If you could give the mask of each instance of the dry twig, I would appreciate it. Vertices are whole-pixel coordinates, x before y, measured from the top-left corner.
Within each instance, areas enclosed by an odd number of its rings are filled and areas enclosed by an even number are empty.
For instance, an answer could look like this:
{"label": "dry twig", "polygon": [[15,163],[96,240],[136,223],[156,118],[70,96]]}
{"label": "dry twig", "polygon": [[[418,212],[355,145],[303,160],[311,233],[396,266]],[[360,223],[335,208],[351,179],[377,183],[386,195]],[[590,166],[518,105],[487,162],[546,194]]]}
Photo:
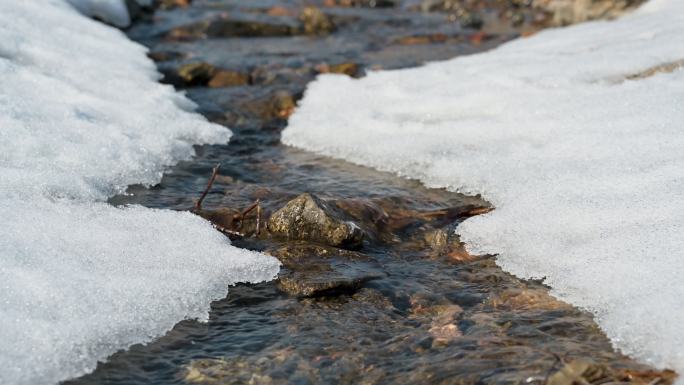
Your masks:
{"label": "dry twig", "polygon": [[218,173],[220,166],[220,162],[213,167],[211,176],[209,180],[205,189],[196,203],[193,211],[197,211],[201,210],[201,206],[204,199],[213,185],[214,182]]}

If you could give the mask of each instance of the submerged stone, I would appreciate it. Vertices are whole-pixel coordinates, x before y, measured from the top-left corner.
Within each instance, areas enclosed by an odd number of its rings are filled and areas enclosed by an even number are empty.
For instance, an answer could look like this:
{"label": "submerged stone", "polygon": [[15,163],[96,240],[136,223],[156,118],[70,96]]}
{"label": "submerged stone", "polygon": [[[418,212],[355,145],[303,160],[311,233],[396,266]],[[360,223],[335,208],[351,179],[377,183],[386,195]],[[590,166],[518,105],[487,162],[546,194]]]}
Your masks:
{"label": "submerged stone", "polygon": [[221,18],[211,22],[207,29],[207,36],[215,38],[236,37],[271,37],[296,35],[298,31],[297,26],[284,23],[256,21],[236,20],[225,18]]}
{"label": "submerged stone", "polygon": [[209,81],[216,72],[216,68],[212,65],[204,62],[196,62],[183,65],[179,67],[177,73],[179,78],[187,85],[197,85],[204,84]]}
{"label": "submerged stone", "polygon": [[322,12],[318,7],[308,6],[303,9],[299,19],[302,23],[303,33],[310,35],[323,35],[328,34],[334,31],[334,25],[328,16]]}
{"label": "submerged stone", "polygon": [[269,253],[281,260],[284,268],[278,276],[278,289],[292,296],[301,297],[335,296],[345,294],[351,294],[362,288],[365,283],[386,276],[380,265],[373,259],[362,253],[329,247],[306,244],[294,244],[273,250]]}
{"label": "submerged stone", "polygon": [[208,86],[214,88],[237,86],[244,85],[248,84],[249,80],[249,75],[235,71],[227,70],[220,70],[216,72],[208,83]]}

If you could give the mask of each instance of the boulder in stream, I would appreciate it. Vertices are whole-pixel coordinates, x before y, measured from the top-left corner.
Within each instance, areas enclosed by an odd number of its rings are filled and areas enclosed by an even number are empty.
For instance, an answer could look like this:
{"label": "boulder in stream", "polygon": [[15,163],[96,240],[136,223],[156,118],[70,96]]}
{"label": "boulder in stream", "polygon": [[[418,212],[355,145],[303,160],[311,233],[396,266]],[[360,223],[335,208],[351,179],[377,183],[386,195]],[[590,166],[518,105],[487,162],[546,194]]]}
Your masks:
{"label": "boulder in stream", "polygon": [[364,233],[357,224],[349,220],[344,213],[314,195],[305,193],[288,202],[283,208],[273,213],[268,222],[268,229],[272,234],[284,236],[290,239],[313,241],[340,248],[355,249],[360,248],[364,239]]}

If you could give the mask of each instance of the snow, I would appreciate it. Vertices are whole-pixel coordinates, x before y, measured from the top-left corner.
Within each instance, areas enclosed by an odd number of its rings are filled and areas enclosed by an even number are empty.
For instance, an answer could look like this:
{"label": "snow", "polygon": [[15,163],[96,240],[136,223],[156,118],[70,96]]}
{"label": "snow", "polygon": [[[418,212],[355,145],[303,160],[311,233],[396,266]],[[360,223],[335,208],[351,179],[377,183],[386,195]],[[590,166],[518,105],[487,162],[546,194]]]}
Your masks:
{"label": "snow", "polygon": [[[124,0],[66,0],[80,12],[85,15],[98,18],[115,26],[120,27],[126,27],[130,25],[131,19],[129,12]],[[153,0],[136,0],[136,3],[142,6],[151,6]]]}
{"label": "snow", "polygon": [[283,143],[421,180],[425,185],[481,195],[498,207],[493,212],[464,221],[457,230],[472,253],[498,254],[498,264],[520,277],[545,277],[555,296],[593,312],[598,323],[621,351],[657,366],[684,371],[684,301],[684,177],[684,70],[676,69],[641,78],[635,75],[657,66],[684,60],[684,0],[653,0],[636,12],[613,22],[596,22],[540,33],[488,52],[413,69],[370,73],[366,78],[357,80],[338,75],[323,75],[311,84],[282,137]]}
{"label": "snow", "polygon": [[168,86],[157,84],[158,75],[144,48],[127,40],[121,32],[80,15],[64,0],[0,1],[0,217],[2,221],[0,251],[0,384],[25,385],[53,384],[91,371],[115,351],[159,337],[183,319],[207,319],[210,301],[226,297],[229,284],[273,279],[280,266],[274,258],[234,247],[206,221],[189,213],[155,210],[135,206],[116,209],[105,200],[133,183],[156,184],[168,166],[194,155],[192,144],[226,143],[231,132],[191,112],[196,106]]}

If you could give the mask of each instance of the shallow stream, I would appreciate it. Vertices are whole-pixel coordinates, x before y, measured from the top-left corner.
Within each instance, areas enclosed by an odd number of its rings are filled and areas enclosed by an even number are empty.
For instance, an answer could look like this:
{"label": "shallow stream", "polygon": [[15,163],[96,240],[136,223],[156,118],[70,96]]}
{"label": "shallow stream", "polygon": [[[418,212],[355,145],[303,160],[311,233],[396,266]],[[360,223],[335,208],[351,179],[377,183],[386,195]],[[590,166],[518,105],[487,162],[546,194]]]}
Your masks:
{"label": "shallow stream", "polygon": [[269,252],[284,261],[279,281],[231,288],[228,298],[213,304],[209,323],[183,321],[157,342],[118,353],[92,373],[67,384],[390,384],[545,384],[550,374],[576,359],[591,360],[595,373],[583,376],[591,383],[624,381],[668,383],[668,377],[616,353],[588,314],[551,298],[542,283],[521,281],[497,268],[494,257],[468,256],[452,231],[466,217],[489,210],[489,205],[478,198],[423,187],[420,183],[283,146],[278,137],[307,83],[325,71],[361,76],[368,70],[406,67],[481,51],[543,26],[543,18],[516,2],[483,1],[446,12],[426,12],[419,2],[355,1],[254,0],[246,1],[196,1],[187,7],[165,8],[144,16],[127,34],[149,47],[166,81],[184,90],[208,119],[230,127],[234,135],[229,145],[197,147],[198,156],[169,170],[161,184],[150,189],[132,185],[127,196],[114,197],[110,202],[182,210],[190,209],[205,187],[213,166],[220,163],[220,174],[203,203],[205,210],[243,209],[259,198],[265,217],[301,193],[313,193],[350,214],[368,234],[360,250],[349,251],[313,243],[247,233],[233,242],[242,247]]}

